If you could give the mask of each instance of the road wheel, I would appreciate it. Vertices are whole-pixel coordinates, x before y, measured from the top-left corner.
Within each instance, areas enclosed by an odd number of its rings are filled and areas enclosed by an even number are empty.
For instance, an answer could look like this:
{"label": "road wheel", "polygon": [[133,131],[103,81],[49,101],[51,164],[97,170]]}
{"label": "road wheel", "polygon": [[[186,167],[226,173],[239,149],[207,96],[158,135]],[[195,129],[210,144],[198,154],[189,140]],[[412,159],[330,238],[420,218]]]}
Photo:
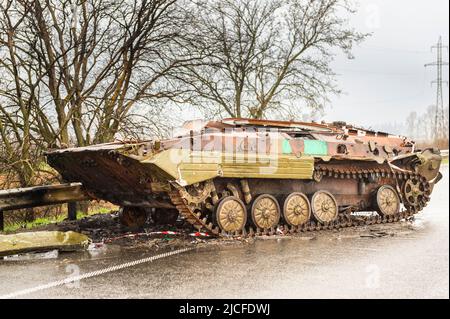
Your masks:
{"label": "road wheel", "polygon": [[217,206],[215,210],[215,218],[217,223],[221,230],[228,232],[232,232],[239,231],[243,229],[247,221],[247,215],[246,208],[243,202],[238,198],[233,196],[229,196],[222,199]]}
{"label": "road wheel", "polygon": [[311,200],[312,212],[317,221],[324,223],[328,223],[333,221],[337,218],[338,214],[338,206],[336,200],[332,194],[326,191],[317,191],[313,196]]}
{"label": "road wheel", "polygon": [[280,208],[277,200],[272,196],[267,194],[263,194],[256,198],[252,206],[251,210],[251,214],[252,220],[256,227],[263,229],[269,229],[278,225],[280,217]]}
{"label": "road wheel", "polygon": [[304,224],[309,221],[311,214],[311,206],[307,196],[301,193],[293,192],[285,199],[283,209],[283,215],[285,222],[291,226],[299,226]]}
{"label": "road wheel", "polygon": [[375,198],[375,202],[377,210],[382,216],[387,216],[394,215],[398,213],[400,209],[400,199],[396,190],[392,187],[388,185],[382,185],[377,191]]}

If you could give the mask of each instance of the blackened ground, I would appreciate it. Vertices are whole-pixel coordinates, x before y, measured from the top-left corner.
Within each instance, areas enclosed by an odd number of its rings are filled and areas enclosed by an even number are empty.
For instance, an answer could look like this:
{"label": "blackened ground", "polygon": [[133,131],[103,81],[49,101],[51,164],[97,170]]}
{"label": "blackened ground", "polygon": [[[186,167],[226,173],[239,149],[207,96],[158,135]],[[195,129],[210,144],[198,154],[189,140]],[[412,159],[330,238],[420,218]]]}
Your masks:
{"label": "blackened ground", "polygon": [[114,243],[120,245],[131,246],[149,238],[157,236],[144,235],[147,233],[162,231],[174,231],[181,234],[177,237],[186,237],[192,230],[190,225],[180,220],[172,224],[161,224],[155,225],[150,216],[143,226],[138,228],[132,228],[121,225],[119,221],[119,211],[112,211],[109,213],[90,215],[81,219],[73,221],[66,220],[58,223],[53,223],[48,225],[35,227],[31,229],[21,230],[15,232],[56,231],[73,231],[85,234],[95,243],[104,242]]}

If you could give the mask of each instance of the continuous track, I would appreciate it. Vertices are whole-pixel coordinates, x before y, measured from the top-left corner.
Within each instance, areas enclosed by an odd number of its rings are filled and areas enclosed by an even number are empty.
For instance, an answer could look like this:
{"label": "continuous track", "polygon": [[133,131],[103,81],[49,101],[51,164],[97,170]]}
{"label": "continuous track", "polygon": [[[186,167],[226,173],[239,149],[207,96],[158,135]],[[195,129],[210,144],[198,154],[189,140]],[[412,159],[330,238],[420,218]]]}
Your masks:
{"label": "continuous track", "polygon": [[[338,179],[366,179],[370,178],[377,179],[388,179],[395,185],[397,192],[404,207],[404,209],[395,214],[386,216],[377,215],[367,216],[356,215],[352,214],[353,210],[350,208],[346,211],[340,212],[335,220],[329,223],[322,223],[312,219],[301,226],[290,226],[281,222],[275,227],[268,229],[263,229],[247,226],[243,230],[231,233],[220,231],[219,227],[213,224],[205,214],[195,210],[197,203],[189,203],[190,196],[186,196],[186,190],[180,186],[174,185],[172,190],[169,194],[171,201],[176,207],[183,218],[195,228],[200,231],[206,231],[215,236],[230,236],[249,237],[266,235],[291,234],[313,231],[328,230],[367,225],[393,223],[410,218],[415,214],[421,211],[427,204],[430,199],[431,189],[430,185],[426,179],[418,174],[391,166],[387,166],[382,168],[362,169],[355,167],[346,167],[345,170],[342,166],[329,164],[323,164],[321,165],[316,165],[314,175],[316,180],[318,181],[325,176]],[[419,185],[423,193],[419,200],[415,202],[406,198],[409,194],[404,189],[404,184],[409,181],[415,185]]]}

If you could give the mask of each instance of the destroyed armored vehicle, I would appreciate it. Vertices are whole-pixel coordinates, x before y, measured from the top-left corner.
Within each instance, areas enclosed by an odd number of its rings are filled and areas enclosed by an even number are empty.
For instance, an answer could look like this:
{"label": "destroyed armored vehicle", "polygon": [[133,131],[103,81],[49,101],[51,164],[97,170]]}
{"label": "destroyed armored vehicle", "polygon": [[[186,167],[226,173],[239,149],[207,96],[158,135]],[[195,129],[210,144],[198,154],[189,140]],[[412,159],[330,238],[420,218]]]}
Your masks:
{"label": "destroyed armored vehicle", "polygon": [[408,138],[359,128],[342,122],[326,123],[312,123],[231,118],[218,121],[188,121],[173,138],[161,140],[123,141],[85,147],[54,150],[47,155],[48,163],[60,172],[64,180],[71,182],[81,182],[85,190],[92,198],[106,200],[122,207],[122,221],[129,224],[143,223],[150,211],[155,219],[178,215],[197,229],[214,234],[273,234],[279,232],[336,228],[355,225],[364,217],[354,218],[356,212],[376,211],[363,219],[364,223],[392,222],[407,218],[420,211],[427,205],[434,185],[442,178],[439,172],[441,161],[440,151],[435,149],[416,150],[414,142]]}

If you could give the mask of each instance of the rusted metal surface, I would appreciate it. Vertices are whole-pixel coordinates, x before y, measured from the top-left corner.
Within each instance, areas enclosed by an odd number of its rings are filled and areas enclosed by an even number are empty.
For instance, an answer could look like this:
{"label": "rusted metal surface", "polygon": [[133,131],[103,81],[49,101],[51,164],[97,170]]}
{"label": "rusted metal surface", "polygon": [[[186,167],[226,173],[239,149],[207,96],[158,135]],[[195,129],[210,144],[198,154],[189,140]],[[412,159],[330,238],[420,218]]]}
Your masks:
{"label": "rusted metal surface", "polygon": [[[384,162],[393,160],[398,156],[409,154],[413,151],[414,143],[406,138],[358,129],[348,126],[339,127],[329,124],[232,119],[233,126],[229,120],[217,122],[204,122],[197,131],[190,130],[186,135],[161,141],[119,142],[74,149],[59,150],[49,154],[49,163],[54,166],[70,181],[80,181],[94,191],[98,190],[98,185],[91,185],[94,174],[100,183],[111,185],[111,193],[118,194],[122,198],[126,196],[125,192],[116,188],[124,187],[128,189],[130,184],[138,190],[143,186],[141,193],[148,193],[147,181],[159,186],[161,181],[176,180],[182,185],[189,185],[216,177],[240,177],[245,175],[251,178],[311,178],[314,160],[318,158],[327,161],[335,159]],[[114,196],[106,193],[99,196]],[[185,125],[191,129],[196,125]],[[149,199],[149,206],[154,206]],[[100,171],[107,170],[109,174]],[[318,126],[323,130],[317,131]]]}
{"label": "rusted metal surface", "polygon": [[[441,158],[438,150],[415,151],[415,142],[405,137],[367,130],[341,122],[323,123],[290,122],[242,119],[227,119],[222,121],[194,121],[186,123],[176,137],[164,140],[124,141],[74,149],[59,150],[48,154],[48,163],[58,170],[65,180],[82,182],[84,187],[94,196],[135,211],[153,208],[162,213],[164,209],[177,209],[180,215],[197,229],[202,229],[216,235],[227,232],[241,235],[266,232],[274,233],[276,229],[306,229],[313,224],[319,227],[330,224],[345,225],[349,213],[368,210],[378,211],[380,218],[404,218],[420,211],[428,201],[434,184],[438,181]],[[394,192],[406,208],[405,212],[389,209]],[[286,202],[287,198],[297,198],[297,203],[310,204],[309,211]],[[295,213],[303,217],[295,218]]]}
{"label": "rusted metal surface", "polygon": [[[195,212],[191,210],[188,202],[178,193],[174,192],[173,197],[177,199],[178,209],[183,209],[183,216],[194,215],[199,222],[192,222],[198,228],[202,228],[209,231],[213,234],[225,234],[239,236],[272,235],[280,233],[284,234],[325,229],[335,229],[369,224],[395,222],[407,218],[421,211],[430,199],[431,190],[430,185],[425,178],[415,173],[406,173],[389,169],[366,169],[362,170],[354,169],[347,174],[340,169],[325,166],[317,167],[327,175],[321,183],[328,179],[328,184],[340,185],[353,181],[355,185],[362,180],[374,185],[365,189],[368,193],[362,194],[353,194],[345,186],[341,188],[340,195],[334,195],[339,208],[339,212],[332,221],[322,221],[315,219],[310,219],[303,224],[295,226],[283,223],[269,229],[258,228],[252,222],[248,223],[239,230],[227,228],[219,223],[217,227],[212,223],[207,223],[209,212]],[[418,179],[423,186],[424,193],[418,206],[411,206],[404,202],[405,207],[404,211],[397,211],[387,214],[380,210],[375,199],[380,185],[386,186],[390,189],[396,191],[410,179]],[[218,184],[217,192],[222,193],[222,200],[218,203],[226,203],[239,200]],[[380,211],[380,215],[374,216],[352,216],[351,212],[368,210]],[[258,192],[268,186],[267,180],[263,180],[259,189],[253,192]],[[218,213],[228,218],[228,214],[221,209],[215,213],[216,218]],[[380,178],[376,181],[368,181],[378,174]],[[242,209],[236,209],[240,216],[244,216]],[[322,193],[320,189],[312,194]],[[235,213],[231,215],[233,222]],[[404,197],[402,192],[399,197]],[[220,185],[224,183],[220,179]],[[362,198],[366,200],[359,202]],[[324,188],[328,187],[323,183]],[[271,187],[275,185],[275,180]]]}
{"label": "rusted metal surface", "polygon": [[0,211],[12,210],[26,208],[73,202],[92,199],[83,189],[81,183],[68,183],[70,184],[65,184],[41,186],[4,190],[0,190]]}
{"label": "rusted metal surface", "polygon": [[[65,152],[48,158],[49,164],[59,170],[64,180],[73,181],[81,181],[83,185],[94,197],[108,201],[121,206],[132,206],[168,208],[175,207],[170,202],[166,193],[153,192],[152,188],[159,179],[163,180],[167,177],[162,173],[142,165],[138,161],[115,152],[111,150],[98,150],[94,149],[80,152]],[[167,187],[167,178],[165,184]]]}

